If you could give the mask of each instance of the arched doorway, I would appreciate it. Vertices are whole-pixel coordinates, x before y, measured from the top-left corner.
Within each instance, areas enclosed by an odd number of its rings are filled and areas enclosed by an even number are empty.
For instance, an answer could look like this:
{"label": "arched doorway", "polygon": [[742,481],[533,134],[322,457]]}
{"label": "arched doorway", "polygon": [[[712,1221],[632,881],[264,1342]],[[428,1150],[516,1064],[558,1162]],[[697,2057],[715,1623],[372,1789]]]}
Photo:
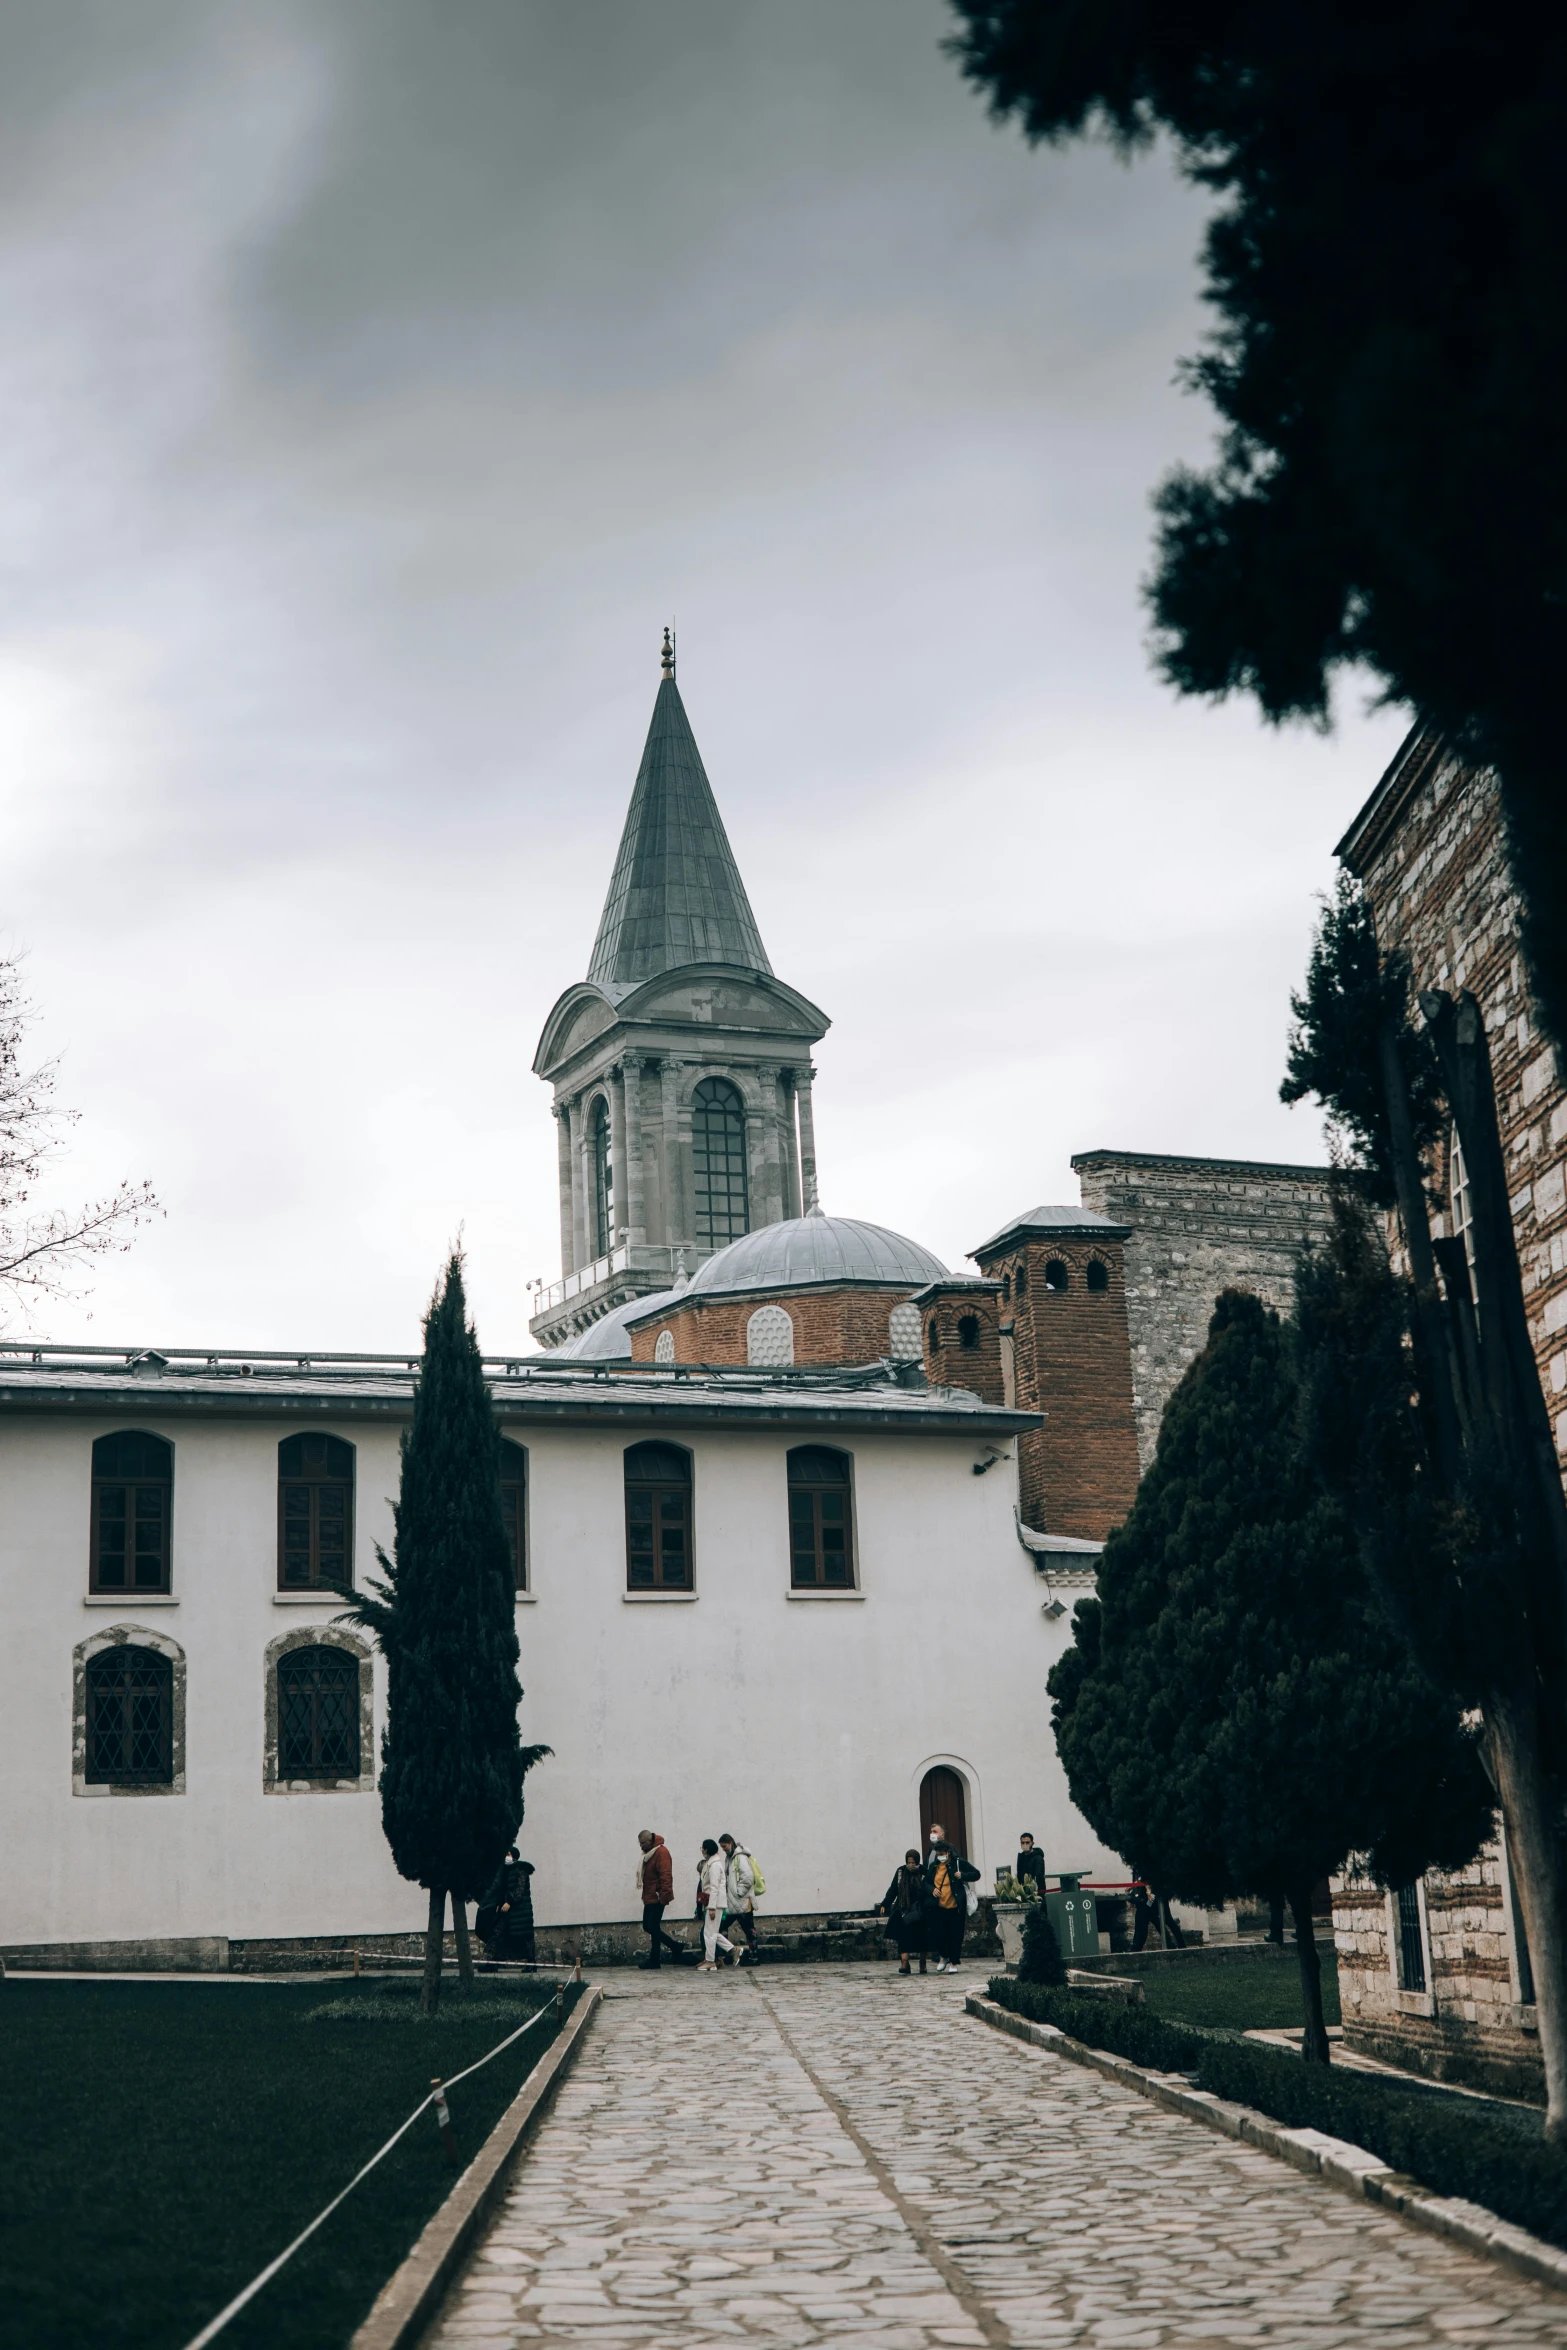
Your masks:
{"label": "arched doorway", "polygon": [[948,1765],[937,1765],[925,1773],[920,1786],[920,1841],[922,1851],[928,1849],[931,1827],[937,1823],[942,1827],[949,1842],[961,1853],[967,1855],[969,1847],[965,1784],[959,1773]]}

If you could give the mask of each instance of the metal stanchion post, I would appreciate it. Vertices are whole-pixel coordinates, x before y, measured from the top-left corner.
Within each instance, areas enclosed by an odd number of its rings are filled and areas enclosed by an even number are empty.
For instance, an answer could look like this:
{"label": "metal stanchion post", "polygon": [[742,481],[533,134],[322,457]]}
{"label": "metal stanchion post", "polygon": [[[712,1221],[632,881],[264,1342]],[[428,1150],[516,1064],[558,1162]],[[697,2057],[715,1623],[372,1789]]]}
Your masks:
{"label": "metal stanchion post", "polygon": [[458,2157],[448,2106],[440,2075],[432,2078],[433,2101],[437,2121],[448,2160],[453,2167],[457,2167]]}

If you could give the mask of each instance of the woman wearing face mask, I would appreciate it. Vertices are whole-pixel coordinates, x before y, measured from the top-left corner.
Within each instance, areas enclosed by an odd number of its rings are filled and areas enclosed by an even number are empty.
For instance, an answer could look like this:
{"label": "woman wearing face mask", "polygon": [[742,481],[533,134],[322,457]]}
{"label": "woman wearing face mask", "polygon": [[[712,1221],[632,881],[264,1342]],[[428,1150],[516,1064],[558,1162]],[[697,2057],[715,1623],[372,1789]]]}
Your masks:
{"label": "woman wearing face mask", "polygon": [[907,1977],[911,1972],[911,1957],[917,1954],[921,1976],[927,1973],[927,1960],[921,1856],[916,1848],[909,1848],[900,1867],[895,1870],[877,1913],[887,1920],[887,1934],[895,1940],[899,1953],[899,1973]]}
{"label": "woman wearing face mask", "polygon": [[978,1881],[980,1872],[950,1845],[940,1824],[931,1825],[930,1847],[922,1875],[926,1943],[936,1956],[935,1973],[958,1971],[967,1913],[967,1884]]}

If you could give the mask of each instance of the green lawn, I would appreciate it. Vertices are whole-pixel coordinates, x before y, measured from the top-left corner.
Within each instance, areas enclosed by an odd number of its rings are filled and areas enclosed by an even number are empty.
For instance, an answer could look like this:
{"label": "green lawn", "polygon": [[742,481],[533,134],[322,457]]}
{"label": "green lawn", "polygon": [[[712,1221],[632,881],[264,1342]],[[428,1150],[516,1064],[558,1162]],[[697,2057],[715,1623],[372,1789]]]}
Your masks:
{"label": "green lawn", "polygon": [[[1217,1955],[1208,1963],[1200,1953],[1139,1972],[1147,2011],[1171,2022],[1237,2031],[1302,2026],[1303,2015],[1296,1955],[1292,1947],[1282,1960],[1240,1960]],[[1320,1947],[1324,2016],[1331,2026],[1341,2022],[1335,1953]]]}
{"label": "green lawn", "polygon": [[[420,2101],[435,2073],[449,2079],[553,1997],[553,1986],[485,1980],[466,2006],[449,1987],[434,2022],[417,2017],[415,1981],[312,1984],[16,1981],[0,1984],[0,2139],[5,2187],[0,2197],[0,2342],[9,2350],[177,2350],[318,2212]],[[237,2350],[339,2350],[453,2180],[429,2113],[219,2340]],[[556,2032],[552,2017],[450,2095],[460,2160],[469,2160]]]}

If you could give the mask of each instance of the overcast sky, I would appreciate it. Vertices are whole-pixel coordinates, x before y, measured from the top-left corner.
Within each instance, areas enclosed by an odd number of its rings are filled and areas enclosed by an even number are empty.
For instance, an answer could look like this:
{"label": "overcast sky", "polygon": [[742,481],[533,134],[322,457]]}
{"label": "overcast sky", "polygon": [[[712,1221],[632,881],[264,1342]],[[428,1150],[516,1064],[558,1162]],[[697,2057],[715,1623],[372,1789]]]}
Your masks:
{"label": "overcast sky", "polygon": [[1348,696],[1336,735],[1270,734],[1246,708],[1181,705],[1148,675],[1138,584],[1149,563],[1149,489],[1210,430],[1173,373],[1202,330],[1194,263],[1202,210],[1162,162],[1040,151],[995,128],[942,54],[938,0],[308,0],[9,0],[0,31],[0,937],[22,952],[66,1098],[85,1113],[51,1187],[62,1200],[147,1174],[168,1213],[78,1306],[46,1308],[37,1334],[111,1342],[364,1348],[407,1345],[446,1244],[463,1228],[481,1337],[491,1351],[526,1344],[527,1278],[559,1272],[553,1126],[530,1059],[553,998],[584,972],[656,686],[659,628],[678,618],[682,691],[775,969],[830,1012],[816,1099],[824,1205],[913,1233],[952,1264],[1014,1209],[1077,1196],[1070,1154],[1091,1146],[1314,1160],[1318,1125],[1276,1102],[1288,1007],[1337,835],[1397,744],[1403,720]]}

